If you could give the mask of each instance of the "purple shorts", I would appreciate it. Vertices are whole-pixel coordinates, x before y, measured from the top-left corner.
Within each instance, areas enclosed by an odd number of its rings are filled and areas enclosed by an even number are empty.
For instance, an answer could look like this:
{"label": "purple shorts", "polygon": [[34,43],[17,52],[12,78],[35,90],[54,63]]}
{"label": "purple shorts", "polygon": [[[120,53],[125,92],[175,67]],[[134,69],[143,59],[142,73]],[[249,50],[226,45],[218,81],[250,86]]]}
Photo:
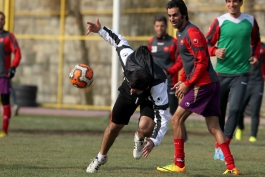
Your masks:
{"label": "purple shorts", "polygon": [[10,92],[10,87],[11,87],[10,83],[10,79],[2,77],[0,77],[0,94],[9,94]]}
{"label": "purple shorts", "polygon": [[218,82],[214,82],[209,84],[201,86],[202,87],[195,86],[191,87],[180,102],[179,106],[185,109],[186,110],[196,113],[205,117],[210,116],[216,116],[220,117],[221,113],[220,112],[220,83]]}

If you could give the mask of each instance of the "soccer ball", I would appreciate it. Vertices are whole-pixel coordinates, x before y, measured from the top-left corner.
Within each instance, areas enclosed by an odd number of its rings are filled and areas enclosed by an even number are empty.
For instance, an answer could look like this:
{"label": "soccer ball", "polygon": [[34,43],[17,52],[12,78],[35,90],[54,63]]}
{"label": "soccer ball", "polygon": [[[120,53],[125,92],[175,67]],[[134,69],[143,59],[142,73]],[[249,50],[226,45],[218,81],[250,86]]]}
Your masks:
{"label": "soccer ball", "polygon": [[79,88],[84,88],[89,87],[92,83],[94,78],[93,75],[93,70],[88,65],[84,64],[78,64],[72,69],[69,75],[70,82],[76,87]]}

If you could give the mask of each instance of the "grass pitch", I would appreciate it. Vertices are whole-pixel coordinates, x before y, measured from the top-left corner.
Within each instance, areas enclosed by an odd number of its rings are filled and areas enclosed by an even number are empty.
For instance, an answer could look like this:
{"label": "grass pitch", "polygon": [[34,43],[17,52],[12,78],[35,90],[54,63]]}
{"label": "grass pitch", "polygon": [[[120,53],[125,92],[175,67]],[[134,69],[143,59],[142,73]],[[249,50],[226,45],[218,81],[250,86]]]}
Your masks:
{"label": "grass pitch", "polygon": [[[0,139],[0,176],[7,177],[54,177],[81,177],[85,176],[108,177],[163,177],[171,176],[194,177],[208,177],[223,176],[222,174],[225,170],[225,164],[221,161],[217,161],[213,159],[214,144],[214,139],[207,131],[204,121],[199,121],[187,120],[186,125],[189,139],[185,146],[187,172],[183,174],[169,173],[161,173],[155,170],[157,166],[163,166],[173,162],[173,142],[171,124],[169,126],[169,130],[162,142],[160,146],[154,148],[149,157],[136,160],[132,157],[133,143],[133,136],[138,124],[132,122],[124,128],[111,149],[108,154],[109,158],[108,162],[100,168],[99,172],[95,174],[89,174],[85,172],[86,168],[90,162],[99,152],[103,131],[108,123],[108,118],[94,118],[64,117],[21,115],[11,119],[9,137]],[[265,165],[265,128],[262,124],[259,129],[258,140],[256,143],[248,143],[249,124],[244,133],[244,137],[242,141],[233,141],[231,144],[231,150],[234,156],[236,164],[240,171],[242,176],[257,177],[264,177],[265,173],[264,169]]]}

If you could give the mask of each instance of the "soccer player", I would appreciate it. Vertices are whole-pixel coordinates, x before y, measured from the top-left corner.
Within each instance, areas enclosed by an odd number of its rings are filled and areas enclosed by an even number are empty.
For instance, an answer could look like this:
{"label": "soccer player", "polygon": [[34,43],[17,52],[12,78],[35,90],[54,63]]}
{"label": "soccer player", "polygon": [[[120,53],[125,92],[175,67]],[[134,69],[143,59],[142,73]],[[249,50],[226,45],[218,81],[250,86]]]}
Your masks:
{"label": "soccer player", "polygon": [[220,100],[220,83],[211,63],[206,40],[201,31],[193,24],[189,20],[187,8],[183,0],[172,0],[167,3],[167,11],[169,19],[173,26],[173,27],[178,29],[177,36],[178,44],[178,48],[182,61],[184,69],[181,73],[180,80],[172,89],[176,89],[175,95],[182,99],[177,109],[172,118],[173,133],[175,150],[174,157],[174,163],[163,167],[157,167],[157,170],[161,172],[186,172],[184,146],[184,122],[193,112],[205,117],[206,124],[210,133],[214,136],[223,152],[224,152],[226,165],[226,171],[222,174],[229,174],[238,175],[239,171],[235,165],[228,143],[219,125],[220,107],[219,108]]}
{"label": "soccer player", "polygon": [[[14,76],[16,71],[16,69],[19,64],[21,57],[20,49],[18,45],[17,41],[14,35],[11,33],[3,29],[5,24],[5,16],[3,12],[0,12],[0,87],[1,101],[3,108],[3,117],[2,130],[0,134],[0,138],[2,137],[6,137],[8,133],[8,128],[11,116],[10,96],[11,80]],[[14,59],[11,63],[11,53],[15,54],[14,55]]]}
{"label": "soccer player", "polygon": [[241,140],[244,128],[244,113],[245,109],[249,102],[251,109],[251,129],[250,133],[249,142],[256,142],[257,140],[257,136],[260,118],[260,110],[262,102],[264,86],[265,77],[265,73],[262,73],[262,71],[265,71],[265,43],[262,43],[260,53],[259,62],[258,66],[252,66],[251,69],[251,73],[247,87],[247,91],[244,99],[242,111],[241,110],[238,122],[238,129],[236,130],[235,139],[237,140]]}
{"label": "soccer player", "polygon": [[[217,61],[215,71],[217,72],[221,88],[221,97],[220,104],[221,116],[219,120],[219,124],[225,135],[229,143],[232,140],[242,106],[246,93],[247,85],[249,79],[250,69],[250,65],[256,66],[258,62],[260,47],[260,38],[259,27],[254,17],[245,13],[241,13],[240,8],[243,4],[243,0],[225,0],[228,13],[227,13],[213,20],[213,21],[206,36],[208,45],[208,49],[211,56],[217,56]],[[214,159],[223,160],[223,154],[218,145],[218,143],[215,143],[215,148]],[[228,118],[225,124],[225,121],[228,98],[230,99]]]}
{"label": "soccer player", "polygon": [[[99,167],[107,162],[107,154],[119,133],[122,128],[129,123],[129,119],[133,114],[138,106],[140,106],[140,115],[137,132],[135,134],[133,155],[135,159],[139,159],[142,156],[147,157],[153,148],[155,146],[159,145],[167,130],[167,126],[170,116],[168,109],[167,82],[166,74],[164,72],[158,65],[154,63],[151,53],[146,46],[141,46],[134,51],[123,36],[117,34],[112,30],[100,24],[99,19],[97,19],[96,23],[88,22],[87,35],[92,32],[97,33],[107,42],[116,48],[124,74],[124,80],[122,84],[119,88],[120,92],[112,110],[110,121],[104,132],[100,151],[96,157],[92,161],[87,168],[87,173],[93,173],[98,171]],[[147,143],[144,142],[146,138]]]}
{"label": "soccer player", "polygon": [[[181,59],[177,53],[177,40],[171,36],[167,34],[167,19],[165,16],[161,15],[157,15],[154,19],[154,30],[156,34],[156,36],[152,37],[148,42],[148,47],[152,54],[154,60],[156,64],[157,64],[166,72],[168,81],[168,94],[169,106],[171,115],[173,115],[178,105],[178,99],[175,95],[175,92],[171,89],[178,81],[178,73],[179,71],[182,67],[182,63]],[[185,130],[185,140],[187,140],[187,134]]]}

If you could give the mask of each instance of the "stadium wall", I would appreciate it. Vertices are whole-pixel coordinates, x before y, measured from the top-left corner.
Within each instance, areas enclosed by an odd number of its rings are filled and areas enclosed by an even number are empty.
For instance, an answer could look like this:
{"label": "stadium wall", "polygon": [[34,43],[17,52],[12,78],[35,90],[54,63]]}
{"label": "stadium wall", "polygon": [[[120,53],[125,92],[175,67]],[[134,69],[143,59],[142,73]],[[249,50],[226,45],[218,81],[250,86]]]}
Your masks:
{"label": "stadium wall", "polygon": [[[8,29],[16,34],[22,53],[22,60],[12,84],[25,85],[36,85],[38,88],[37,101],[41,106],[48,107],[68,108],[91,109],[110,109],[111,77],[111,46],[96,35],[85,36],[86,28],[86,21],[94,21],[96,17],[99,17],[102,24],[111,28],[112,22],[112,1],[108,0],[44,0],[0,0],[0,4],[2,4],[2,10],[6,12],[8,17]],[[163,14],[167,16],[165,6],[167,1],[161,0],[150,0],[146,1],[138,0],[121,0],[121,28],[120,33],[128,39],[132,47],[135,48],[140,45],[146,45],[149,38],[154,34],[153,29],[153,17],[157,14]],[[227,12],[224,0],[186,0],[189,11],[190,20],[199,27],[205,35],[213,19]],[[91,87],[84,89],[78,89],[72,86],[68,80],[69,73],[73,66],[79,63],[87,63],[93,68],[95,75],[95,80]],[[255,16],[259,24],[261,31],[261,36],[265,37],[265,2],[262,0],[245,1],[242,10]],[[175,32],[169,24],[169,33],[174,34]],[[122,73],[120,70],[120,83],[122,80]],[[215,58],[211,58],[214,64]],[[265,112],[263,105],[262,112]]]}

